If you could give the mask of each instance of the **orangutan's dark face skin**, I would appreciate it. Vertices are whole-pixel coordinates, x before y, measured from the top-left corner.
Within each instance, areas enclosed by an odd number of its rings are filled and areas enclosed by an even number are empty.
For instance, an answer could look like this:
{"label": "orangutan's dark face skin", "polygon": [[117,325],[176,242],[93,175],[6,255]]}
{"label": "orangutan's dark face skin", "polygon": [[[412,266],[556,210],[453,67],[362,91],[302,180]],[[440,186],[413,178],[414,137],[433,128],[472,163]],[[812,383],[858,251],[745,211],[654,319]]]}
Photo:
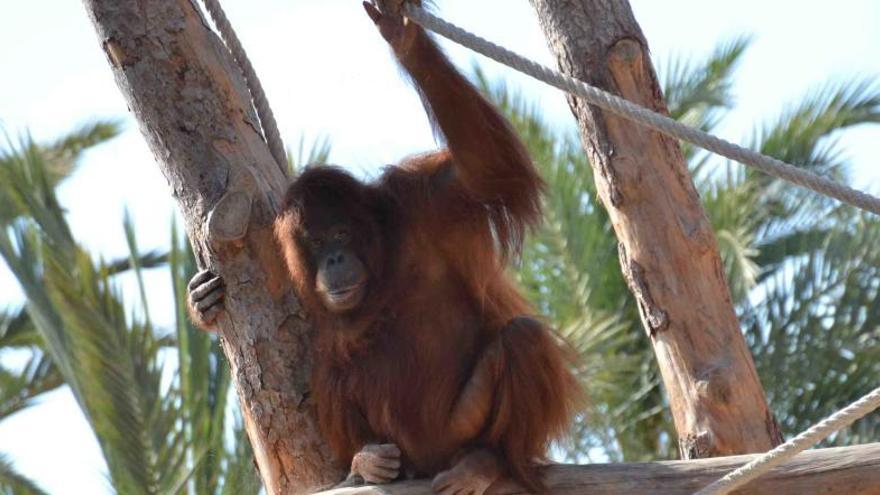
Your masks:
{"label": "orangutan's dark face skin", "polygon": [[333,313],[344,313],[356,309],[364,299],[368,279],[366,267],[353,247],[351,231],[348,226],[342,223],[336,223],[327,227],[312,228],[302,233],[300,241],[306,249],[315,269],[315,289],[326,309]]}

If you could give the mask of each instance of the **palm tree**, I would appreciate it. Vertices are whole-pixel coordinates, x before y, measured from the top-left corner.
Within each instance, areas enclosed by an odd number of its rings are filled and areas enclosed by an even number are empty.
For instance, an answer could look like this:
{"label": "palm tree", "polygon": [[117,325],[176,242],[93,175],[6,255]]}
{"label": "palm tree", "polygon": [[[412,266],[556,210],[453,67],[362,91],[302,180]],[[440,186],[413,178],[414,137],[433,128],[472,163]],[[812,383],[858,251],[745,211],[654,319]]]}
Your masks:
{"label": "palm tree", "polygon": [[[15,372],[0,366],[0,421],[26,407],[41,393],[54,389],[63,384],[63,379],[48,355],[43,352],[43,342],[29,314],[24,307],[16,308],[0,308],[0,350],[15,349],[30,351],[32,357],[21,371]],[[77,129],[55,142],[40,147],[46,166],[45,179],[53,189],[73,173],[79,156],[85,149],[110,139],[119,133],[118,125],[113,122],[97,122]],[[5,231],[25,216],[25,209],[16,202],[17,192],[12,182],[4,182],[0,189],[0,226]],[[11,157],[4,151],[0,156],[0,177],[6,177],[13,164]]]}
{"label": "palm tree", "polygon": [[[880,280],[880,222],[875,218],[683,144],[683,150],[717,237],[731,292],[772,407],[786,434],[794,433],[874,388],[880,367],[880,307],[877,303]],[[642,331],[637,312],[619,270],[616,241],[604,210],[599,204],[588,164],[572,129],[558,132],[543,121],[538,108],[502,84],[490,84],[478,69],[476,80],[513,122],[548,182],[545,225],[529,239],[516,273],[540,310],[552,318],[581,355],[581,377],[593,404],[574,432],[575,443],[567,448],[570,457],[582,458],[593,453],[611,460],[641,460],[676,456],[677,443],[652,352]],[[770,124],[756,130],[749,144],[756,150],[841,181],[848,180],[843,152],[837,144],[837,133],[859,124],[880,122],[880,88],[867,79],[831,84],[811,93]],[[678,120],[711,132],[733,108],[732,81],[735,68],[750,44],[746,37],[720,44],[710,56],[697,63],[675,60],[661,71],[670,114]],[[837,445],[880,438],[880,420],[873,418],[828,441]]]}
{"label": "palm tree", "polygon": [[[0,347],[26,349],[33,356],[22,370],[0,369],[0,420],[28,406],[37,395],[66,383],[98,439],[114,490],[121,493],[255,493],[260,489],[248,444],[239,419],[228,420],[229,370],[215,339],[190,325],[183,306],[185,283],[194,270],[193,256],[173,226],[171,248],[167,254],[139,252],[132,222],[127,215],[124,224],[129,250],[128,259],[109,261],[94,259],[74,240],[55,195],[55,187],[72,173],[81,150],[115,136],[119,131],[115,123],[101,123],[86,127],[51,145],[38,145],[26,137],[17,145],[10,142],[0,155],[0,213],[4,231],[0,237],[0,255],[20,284],[27,300],[23,308],[5,310],[0,316]],[[142,274],[144,269],[167,263],[177,302],[174,329],[154,329],[148,312]],[[135,273],[145,316],[139,317],[125,307],[113,278],[126,270]],[[0,458],[0,492],[42,493],[35,483],[14,472],[6,458]],[[162,379],[169,356],[177,357],[170,383]]]}

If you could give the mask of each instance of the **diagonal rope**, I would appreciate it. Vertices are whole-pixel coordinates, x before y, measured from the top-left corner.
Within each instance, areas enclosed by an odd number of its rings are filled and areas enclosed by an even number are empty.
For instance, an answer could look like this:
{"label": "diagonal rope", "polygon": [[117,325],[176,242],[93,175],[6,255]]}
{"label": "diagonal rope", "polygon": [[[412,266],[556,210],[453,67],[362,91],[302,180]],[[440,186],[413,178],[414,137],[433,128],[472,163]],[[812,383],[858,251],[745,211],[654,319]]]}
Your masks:
{"label": "diagonal rope", "polygon": [[852,188],[782,161],[740,146],[699,130],[692,128],[664,115],[659,114],[569,76],[565,75],[532,61],[448,22],[408,2],[404,7],[404,14],[418,24],[470,49],[546,83],[582,98],[587,102],[663,133],[691,143],[741,163],[752,166],[764,172],[859,208],[880,215],[880,198]]}
{"label": "diagonal rope", "polygon": [[283,143],[272,111],[258,77],[245,51],[218,0],[202,0],[219,32],[224,43],[242,72],[268,146],[271,154],[284,174],[287,174],[287,159]]}
{"label": "diagonal rope", "polygon": [[760,475],[765,473],[833,433],[847,426],[880,407],[880,388],[877,388],[857,401],[821,421],[784,444],[780,445],[728,474],[697,492],[695,495],[724,495],[742,486]]}

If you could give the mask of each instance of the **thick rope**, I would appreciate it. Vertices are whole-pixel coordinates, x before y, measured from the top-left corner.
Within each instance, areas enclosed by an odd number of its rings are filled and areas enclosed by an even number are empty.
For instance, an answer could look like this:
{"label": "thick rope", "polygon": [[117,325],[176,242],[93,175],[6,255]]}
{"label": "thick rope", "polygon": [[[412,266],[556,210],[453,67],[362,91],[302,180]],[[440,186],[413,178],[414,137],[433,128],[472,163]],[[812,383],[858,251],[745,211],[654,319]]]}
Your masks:
{"label": "thick rope", "polygon": [[284,146],[272,111],[257,75],[247,55],[218,0],[202,0],[219,32],[220,36],[242,72],[271,154],[284,174],[287,174],[287,160]]}
{"label": "thick rope", "polygon": [[582,98],[589,103],[638,123],[696,145],[741,163],[753,166],[759,170],[865,210],[880,215],[880,198],[867,194],[779,160],[724,140],[632,103],[622,98],[536,63],[450,23],[412,4],[405,4],[403,13],[413,21],[455,42],[546,83]]}
{"label": "thick rope", "polygon": [[700,490],[694,495],[724,495],[742,486],[760,475],[765,473],[821,440],[868,414],[880,406],[880,388],[877,388],[857,401],[821,421],[789,441],[760,456]]}

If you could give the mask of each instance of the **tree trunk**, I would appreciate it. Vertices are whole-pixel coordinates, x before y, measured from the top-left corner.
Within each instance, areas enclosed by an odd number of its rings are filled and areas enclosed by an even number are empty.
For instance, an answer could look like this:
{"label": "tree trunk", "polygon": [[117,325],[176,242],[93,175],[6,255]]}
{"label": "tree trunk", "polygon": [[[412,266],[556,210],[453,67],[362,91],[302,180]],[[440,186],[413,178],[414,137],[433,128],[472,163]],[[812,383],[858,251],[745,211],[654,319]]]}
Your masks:
{"label": "tree trunk", "polygon": [[262,138],[241,73],[192,0],[83,0],[118,83],[155,156],[186,221],[186,227],[199,263],[224,277],[227,286],[226,311],[218,323],[223,348],[228,359],[257,464],[268,494],[308,493],[342,476],[331,464],[331,454],[319,436],[313,408],[308,395],[311,332],[282,269],[283,264],[274,245],[272,222],[287,182],[283,169],[275,162]]}
{"label": "tree trunk", "polygon": [[[554,465],[545,469],[545,476],[548,492],[557,495],[690,495],[723,476],[728,472],[752,460],[756,455],[738,456],[699,460],[583,465]],[[736,495],[817,495],[821,494],[880,495],[880,442],[857,446],[821,449],[806,451],[735,491]],[[407,481],[381,486],[367,486],[327,491],[319,495],[433,495],[429,481]],[[511,485],[492,487],[490,495],[528,493]]]}
{"label": "tree trunk", "polygon": [[[653,345],[673,413],[682,458],[687,459],[765,451],[783,441],[777,423],[769,410],[749,351],[734,312],[713,233],[702,207],[676,140],[604,112],[569,95],[569,104],[577,120],[599,192],[618,238],[621,268],[630,289],[636,299],[642,322]],[[531,0],[561,71],[658,112],[667,112],[648,53],[647,43],[626,0]]]}

